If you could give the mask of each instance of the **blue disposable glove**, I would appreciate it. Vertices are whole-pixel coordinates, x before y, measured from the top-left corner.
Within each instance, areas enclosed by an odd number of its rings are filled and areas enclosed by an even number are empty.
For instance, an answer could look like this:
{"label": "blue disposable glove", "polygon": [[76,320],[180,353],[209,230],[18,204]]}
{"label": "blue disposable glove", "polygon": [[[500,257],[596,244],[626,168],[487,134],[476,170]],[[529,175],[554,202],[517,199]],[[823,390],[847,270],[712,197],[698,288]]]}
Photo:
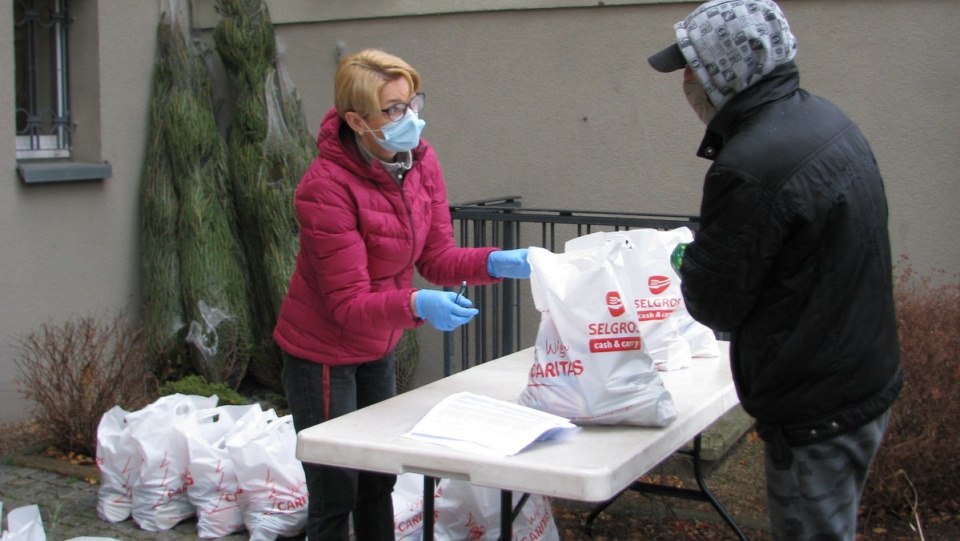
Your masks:
{"label": "blue disposable glove", "polygon": [[454,292],[431,290],[417,290],[415,304],[418,315],[429,322],[440,331],[450,331],[468,322],[480,312],[472,307],[472,302],[467,298]]}
{"label": "blue disposable glove", "polygon": [[509,278],[529,278],[531,273],[531,268],[527,260],[528,249],[524,248],[515,250],[497,251],[491,252],[488,257],[487,264],[488,273],[491,277],[498,278],[504,277]]}

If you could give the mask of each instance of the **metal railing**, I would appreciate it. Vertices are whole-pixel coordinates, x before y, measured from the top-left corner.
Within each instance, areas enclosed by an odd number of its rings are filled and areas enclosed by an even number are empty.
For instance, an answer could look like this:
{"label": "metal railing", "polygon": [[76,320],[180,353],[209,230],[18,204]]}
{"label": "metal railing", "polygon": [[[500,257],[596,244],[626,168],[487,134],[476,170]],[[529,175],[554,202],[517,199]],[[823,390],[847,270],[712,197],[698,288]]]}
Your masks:
{"label": "metal railing", "polygon": [[[664,230],[687,227],[696,232],[699,219],[694,216],[659,214],[608,212],[577,210],[521,208],[521,196],[505,196],[450,205],[457,244],[464,247],[496,246],[506,250],[534,246],[542,247],[554,252],[561,251],[565,242],[573,238],[599,231],[615,231],[645,228]],[[514,352],[532,345],[540,319],[529,293],[529,287],[524,281],[505,279],[499,284],[469,287],[468,295],[475,304],[484,308],[474,320],[454,331],[444,333],[443,356],[445,377],[455,372],[455,360],[459,357],[461,370]],[[523,313],[535,314],[524,320]]]}

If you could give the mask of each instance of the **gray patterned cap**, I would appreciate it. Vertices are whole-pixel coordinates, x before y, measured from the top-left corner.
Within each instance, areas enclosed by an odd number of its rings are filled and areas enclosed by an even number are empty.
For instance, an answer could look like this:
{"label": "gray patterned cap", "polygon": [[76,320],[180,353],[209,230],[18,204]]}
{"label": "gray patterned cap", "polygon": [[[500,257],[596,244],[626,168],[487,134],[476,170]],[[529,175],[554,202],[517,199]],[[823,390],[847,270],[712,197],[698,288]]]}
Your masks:
{"label": "gray patterned cap", "polygon": [[712,102],[719,109],[733,96],[746,88],[777,67],[793,59],[797,51],[797,43],[781,10],[773,0],[714,0],[703,4],[691,13],[686,19],[675,24],[676,43],[649,58],[650,65],[661,72],[675,71],[689,65],[703,85]]}

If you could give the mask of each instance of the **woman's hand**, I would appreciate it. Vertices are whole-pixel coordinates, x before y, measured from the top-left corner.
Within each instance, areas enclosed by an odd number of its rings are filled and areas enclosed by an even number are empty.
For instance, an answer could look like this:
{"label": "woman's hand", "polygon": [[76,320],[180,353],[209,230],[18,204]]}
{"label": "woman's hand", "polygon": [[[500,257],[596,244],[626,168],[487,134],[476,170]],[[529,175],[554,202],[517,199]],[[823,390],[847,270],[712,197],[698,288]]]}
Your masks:
{"label": "woman's hand", "polygon": [[527,260],[528,249],[524,248],[515,250],[497,251],[491,252],[488,257],[487,266],[488,273],[491,277],[498,278],[529,278],[531,273],[531,268]]}
{"label": "woman's hand", "polygon": [[415,316],[425,319],[438,329],[442,331],[449,331],[468,322],[480,312],[472,307],[472,302],[466,297],[453,292],[433,290],[418,290],[413,294],[411,303],[414,309]]}

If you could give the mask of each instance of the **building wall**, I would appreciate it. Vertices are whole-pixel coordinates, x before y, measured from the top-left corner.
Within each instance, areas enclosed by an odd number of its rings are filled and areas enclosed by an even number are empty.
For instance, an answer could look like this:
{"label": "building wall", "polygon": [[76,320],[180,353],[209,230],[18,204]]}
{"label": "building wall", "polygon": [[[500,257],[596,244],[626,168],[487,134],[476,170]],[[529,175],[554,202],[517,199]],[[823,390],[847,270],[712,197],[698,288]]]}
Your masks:
{"label": "building wall", "polygon": [[[680,74],[660,75],[647,66],[645,57],[671,42],[672,24],[686,16],[698,2],[539,0],[424,0],[417,2],[330,0],[272,0],[268,2],[284,51],[283,60],[299,92],[313,130],[332,103],[332,78],[339,53],[379,46],[404,58],[421,71],[427,96],[425,137],[438,149],[452,202],[504,195],[521,195],[525,207],[696,214],[705,162],[693,156],[703,130],[680,91]],[[24,417],[28,412],[15,387],[14,340],[44,323],[98,311],[139,310],[137,194],[146,130],[156,24],[172,0],[92,0],[74,3],[79,50],[72,50],[74,98],[84,105],[77,131],[84,159],[110,161],[114,177],[104,181],[42,186],[24,186],[15,172],[12,114],[0,115],[0,161],[8,175],[0,185],[0,405],[0,422]],[[951,277],[960,263],[960,246],[942,239],[960,213],[959,153],[960,113],[954,93],[960,82],[960,64],[950,59],[960,51],[960,3],[935,0],[783,0],[781,4],[799,41],[798,59],[804,88],[833,100],[858,122],[871,141],[886,179],[894,257],[906,256],[923,274],[942,269]],[[425,328],[421,383],[438,376],[437,331]],[[214,0],[194,0],[192,7],[199,35],[209,42]],[[13,74],[12,38],[0,41],[0,70]],[[8,76],[0,86],[0,110],[13,110],[13,83]],[[12,12],[0,14],[0,36],[12,28]]]}
{"label": "building wall", "polygon": [[143,157],[156,29],[160,12],[157,0],[99,0],[71,2],[73,23],[70,29],[72,102],[76,120],[74,156],[79,160],[96,163],[107,160],[112,166],[113,178],[91,181],[26,185],[17,177],[15,151],[12,14],[11,8],[0,11],[0,72],[7,73],[0,88],[0,162],[3,172],[0,184],[0,423],[25,417],[30,409],[15,386],[17,342],[46,323],[59,324],[65,319],[99,314],[111,319],[121,309],[138,316],[139,297],[138,206],[139,175]]}

